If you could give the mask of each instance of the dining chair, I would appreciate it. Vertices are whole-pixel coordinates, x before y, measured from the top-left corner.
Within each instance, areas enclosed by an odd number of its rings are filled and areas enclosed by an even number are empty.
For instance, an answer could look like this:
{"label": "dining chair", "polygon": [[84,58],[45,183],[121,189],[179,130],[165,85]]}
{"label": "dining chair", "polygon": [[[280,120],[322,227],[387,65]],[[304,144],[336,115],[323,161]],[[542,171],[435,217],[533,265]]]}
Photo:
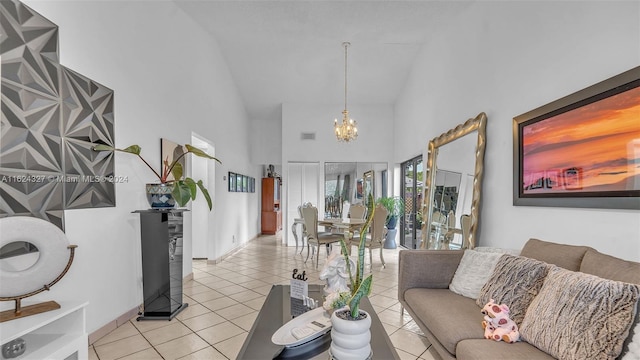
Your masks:
{"label": "dining chair", "polygon": [[[332,243],[339,242],[343,235],[329,232],[318,232],[318,211],[316,207],[309,203],[305,203],[301,209],[302,217],[304,221],[304,233],[307,239],[307,256],[305,260],[305,264],[307,262],[311,253],[311,248],[313,251],[313,255],[311,255],[313,265],[314,254],[316,258],[316,268],[318,267],[320,250],[320,245],[325,244],[327,255],[328,256],[330,252],[330,246]],[[316,250],[315,252],[316,246],[318,250],[316,255]]]}
{"label": "dining chair", "polygon": [[365,217],[367,209],[365,205],[363,204],[354,204],[350,206],[349,213],[349,217],[355,219],[365,219]]}
{"label": "dining chair", "polygon": [[[373,218],[370,227],[370,232],[366,236],[365,247],[369,249],[369,254],[371,269],[373,269],[372,254],[372,249],[380,249],[380,257],[383,268],[386,266],[383,255],[383,248],[387,230],[385,225],[388,214],[388,210],[381,204],[378,204],[375,209]],[[355,237],[350,240],[350,248],[354,246],[358,247],[360,242],[360,237]]]}

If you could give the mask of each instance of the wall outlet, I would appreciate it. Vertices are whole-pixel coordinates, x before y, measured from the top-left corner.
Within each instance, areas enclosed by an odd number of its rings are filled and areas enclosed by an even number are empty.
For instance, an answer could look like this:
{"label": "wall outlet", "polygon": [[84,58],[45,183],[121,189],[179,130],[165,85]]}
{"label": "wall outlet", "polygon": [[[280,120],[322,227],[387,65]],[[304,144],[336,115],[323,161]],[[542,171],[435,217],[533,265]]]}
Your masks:
{"label": "wall outlet", "polygon": [[236,241],[236,236],[234,235],[232,235],[232,243],[235,243]]}

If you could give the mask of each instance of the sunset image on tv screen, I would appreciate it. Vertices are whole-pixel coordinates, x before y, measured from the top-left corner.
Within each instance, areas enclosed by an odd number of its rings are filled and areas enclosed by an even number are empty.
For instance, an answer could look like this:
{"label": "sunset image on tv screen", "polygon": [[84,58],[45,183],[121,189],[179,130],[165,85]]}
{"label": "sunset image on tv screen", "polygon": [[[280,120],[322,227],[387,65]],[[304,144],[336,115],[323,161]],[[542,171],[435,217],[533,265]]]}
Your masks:
{"label": "sunset image on tv screen", "polygon": [[640,190],[640,86],[537,122],[526,125],[522,128],[523,151],[522,155],[523,183],[522,194],[555,193],[615,192]]}

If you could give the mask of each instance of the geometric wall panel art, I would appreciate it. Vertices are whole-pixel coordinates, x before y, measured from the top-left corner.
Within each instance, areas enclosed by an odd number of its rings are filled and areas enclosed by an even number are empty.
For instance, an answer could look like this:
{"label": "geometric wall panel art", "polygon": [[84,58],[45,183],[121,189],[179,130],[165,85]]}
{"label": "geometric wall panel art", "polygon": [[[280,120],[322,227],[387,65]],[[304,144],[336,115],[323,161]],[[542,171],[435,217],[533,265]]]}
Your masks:
{"label": "geometric wall panel art", "polygon": [[60,64],[58,49],[58,26],[17,0],[4,1],[0,1],[0,78],[1,107],[0,128],[0,216],[27,215],[45,219],[64,229],[63,210],[115,206],[114,157],[111,152],[94,152],[91,147],[97,144],[114,145],[114,94],[112,90]]}

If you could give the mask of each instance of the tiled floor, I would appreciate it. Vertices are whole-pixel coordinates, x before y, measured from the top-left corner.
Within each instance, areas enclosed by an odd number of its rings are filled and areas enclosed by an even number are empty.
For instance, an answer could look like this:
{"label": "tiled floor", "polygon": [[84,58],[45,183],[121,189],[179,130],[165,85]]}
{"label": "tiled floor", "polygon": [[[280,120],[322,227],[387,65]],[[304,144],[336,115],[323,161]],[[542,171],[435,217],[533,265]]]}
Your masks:
{"label": "tiled floor", "polygon": [[[108,360],[116,359],[235,359],[270,289],[273,284],[289,284],[292,268],[304,269],[311,283],[323,283],[318,278],[318,271],[312,268],[311,263],[305,264],[303,256],[295,254],[295,247],[284,247],[276,236],[264,236],[253,241],[241,250],[216,265],[207,265],[206,261],[193,261],[194,280],[184,283],[184,301],[190,305],[171,321],[137,321],[133,319],[97,341],[89,349],[90,359]],[[374,251],[374,281],[370,300],[402,359],[429,360],[433,358],[427,349],[431,345],[408,314],[401,314],[397,296],[398,250],[385,250],[384,255],[387,266],[383,270],[377,251]],[[323,254],[320,259],[322,268]]]}

